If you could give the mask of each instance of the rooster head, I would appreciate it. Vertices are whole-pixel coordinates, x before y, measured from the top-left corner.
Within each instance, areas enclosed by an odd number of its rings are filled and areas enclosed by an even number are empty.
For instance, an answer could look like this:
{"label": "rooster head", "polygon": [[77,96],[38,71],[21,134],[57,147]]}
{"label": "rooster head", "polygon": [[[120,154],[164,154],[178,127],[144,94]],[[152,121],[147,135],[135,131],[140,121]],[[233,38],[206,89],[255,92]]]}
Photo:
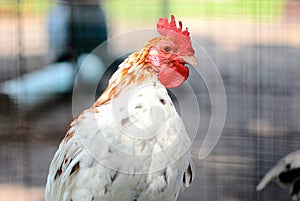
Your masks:
{"label": "rooster head", "polygon": [[173,15],[171,16],[171,20],[169,23],[167,18],[160,18],[157,24],[157,31],[163,36],[148,41],[149,49],[149,53],[148,57],[153,66],[158,70],[159,74],[159,80],[165,87],[170,88],[174,88],[180,86],[188,77],[189,71],[185,64],[189,64],[193,66],[197,65],[197,61],[194,55],[194,50],[192,46],[190,35],[188,29],[182,30],[182,23],[183,22],[179,21],[179,27],[177,27],[175,19]]}

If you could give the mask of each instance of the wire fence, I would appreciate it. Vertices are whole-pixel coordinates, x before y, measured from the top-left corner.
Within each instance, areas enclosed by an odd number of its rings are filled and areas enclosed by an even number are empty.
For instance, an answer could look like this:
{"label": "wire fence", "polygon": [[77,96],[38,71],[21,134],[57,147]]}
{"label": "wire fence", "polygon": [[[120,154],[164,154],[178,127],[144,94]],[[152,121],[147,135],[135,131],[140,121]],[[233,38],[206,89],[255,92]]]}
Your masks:
{"label": "wire fence", "polygon": [[[108,38],[137,29],[154,28],[157,18],[174,14],[178,19],[182,19],[184,26],[188,26],[194,41],[202,47],[211,57],[220,73],[224,83],[227,97],[227,116],[222,136],[213,152],[204,160],[195,159],[196,170],[194,183],[189,189],[181,194],[179,200],[197,201],[202,200],[289,200],[289,192],[273,183],[262,192],[256,192],[255,188],[265,172],[283,156],[299,148],[300,115],[300,47],[300,0],[228,1],[208,1],[204,0],[170,1],[105,0],[101,1],[85,1],[76,0],[73,6],[100,6],[105,15]],[[50,161],[72,117],[70,90],[44,103],[28,108],[26,106],[20,107],[20,94],[12,97],[4,93],[0,94],[0,151],[0,201],[11,192],[2,190],[15,185],[26,188],[25,192],[19,194],[19,198],[10,200],[42,200],[43,193],[25,193],[37,187],[42,191],[45,183]],[[48,65],[68,59],[74,60],[74,43],[60,44],[56,50],[51,49],[49,30],[49,18],[58,5],[63,5],[64,12],[55,14],[61,21],[71,1],[4,1],[0,2],[0,81],[4,82],[13,79],[18,80],[22,75],[44,69]],[[211,110],[209,94],[200,78],[192,74],[188,80],[195,88],[203,121],[209,121]],[[193,145],[193,153],[198,153],[206,128],[201,128]],[[86,16],[87,22],[92,22],[99,11],[95,11]],[[114,48],[108,47],[108,52],[113,55],[115,50],[122,49],[122,44],[116,44]],[[89,30],[88,38],[100,32]],[[56,55],[65,46],[64,54]],[[66,32],[75,29],[73,23]],[[83,31],[85,25],[81,24],[78,29]],[[65,40],[56,36],[54,41]],[[76,40],[72,34],[73,40],[80,41],[81,34]],[[76,16],[76,10],[71,13]]]}

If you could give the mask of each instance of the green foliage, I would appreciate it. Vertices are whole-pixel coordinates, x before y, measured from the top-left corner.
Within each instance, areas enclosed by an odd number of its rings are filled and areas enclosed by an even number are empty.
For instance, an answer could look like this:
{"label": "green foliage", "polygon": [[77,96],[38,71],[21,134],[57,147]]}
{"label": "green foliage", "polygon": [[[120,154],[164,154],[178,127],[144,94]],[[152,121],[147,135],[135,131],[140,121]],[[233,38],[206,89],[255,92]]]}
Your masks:
{"label": "green foliage", "polygon": [[[277,18],[281,17],[284,0],[183,0],[170,0],[166,1],[160,0],[102,0],[101,2],[107,14],[109,17],[127,20],[137,19],[144,21],[155,19],[162,16],[166,16],[172,13],[177,16],[209,18],[216,17],[224,18],[233,17],[231,18],[240,17],[249,17],[263,19]],[[0,0],[0,11],[10,12],[14,13],[20,10],[26,14],[46,14],[55,2],[55,0]],[[167,2],[167,9],[164,9],[164,2]]]}
{"label": "green foliage", "polygon": [[6,14],[13,15],[19,13],[27,15],[35,15],[46,14],[49,10],[50,9],[52,4],[56,2],[52,0],[0,0],[0,14]]}
{"label": "green foliage", "polygon": [[177,16],[210,18],[215,17],[226,18],[245,17],[249,17],[263,19],[277,18],[281,17],[284,0],[184,0],[168,0],[168,13],[164,13],[163,4],[164,1],[160,0],[145,1],[143,0],[107,0],[103,2],[105,9],[111,16],[124,19],[132,18],[136,18],[145,20],[150,19],[155,19],[159,17],[168,15],[171,13]]}

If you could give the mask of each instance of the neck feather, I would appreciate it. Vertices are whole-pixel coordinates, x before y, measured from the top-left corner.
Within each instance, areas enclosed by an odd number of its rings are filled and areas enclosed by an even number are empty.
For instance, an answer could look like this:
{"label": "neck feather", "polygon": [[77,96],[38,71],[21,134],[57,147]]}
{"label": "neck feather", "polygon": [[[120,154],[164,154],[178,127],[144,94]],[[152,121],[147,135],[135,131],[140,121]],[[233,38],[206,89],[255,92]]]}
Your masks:
{"label": "neck feather", "polygon": [[109,81],[109,85],[106,89],[93,105],[98,106],[106,104],[112,99],[117,97],[123,90],[127,90],[134,86],[138,86],[145,82],[154,82],[158,81],[158,73],[151,63],[148,58],[149,48],[145,47],[145,48],[137,51],[132,54],[120,64],[118,69],[113,75]]}

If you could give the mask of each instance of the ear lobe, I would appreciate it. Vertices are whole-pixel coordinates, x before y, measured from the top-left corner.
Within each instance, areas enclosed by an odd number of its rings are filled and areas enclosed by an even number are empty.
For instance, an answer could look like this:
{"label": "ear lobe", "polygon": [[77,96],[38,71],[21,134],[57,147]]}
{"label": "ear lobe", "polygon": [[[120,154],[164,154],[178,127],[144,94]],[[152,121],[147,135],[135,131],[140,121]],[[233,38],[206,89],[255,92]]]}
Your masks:
{"label": "ear lobe", "polygon": [[160,70],[159,75],[159,79],[162,84],[167,88],[174,88],[178,87],[188,78],[189,72],[188,68],[187,68],[182,65],[178,65],[174,66],[171,67],[167,66],[166,66]]}
{"label": "ear lobe", "polygon": [[158,56],[158,52],[156,50],[152,50],[149,52],[149,56],[148,57],[151,63],[155,66],[160,66],[160,61]]}

